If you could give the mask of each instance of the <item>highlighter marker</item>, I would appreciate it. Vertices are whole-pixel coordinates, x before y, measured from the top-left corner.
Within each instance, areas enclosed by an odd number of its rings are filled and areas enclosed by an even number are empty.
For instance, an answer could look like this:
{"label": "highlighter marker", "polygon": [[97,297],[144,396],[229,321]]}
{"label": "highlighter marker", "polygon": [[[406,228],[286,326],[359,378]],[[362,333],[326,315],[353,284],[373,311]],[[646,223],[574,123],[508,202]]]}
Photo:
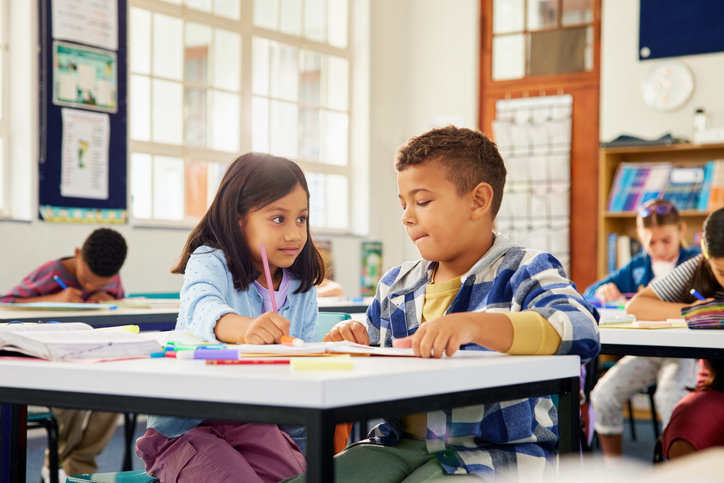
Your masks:
{"label": "highlighter marker", "polygon": [[281,337],[280,341],[282,345],[294,347],[300,347],[304,346],[304,341],[301,339],[293,337],[286,335],[285,335]]}
{"label": "highlighter marker", "polygon": [[707,300],[701,294],[693,288],[690,291],[691,294],[696,298],[701,301]]}
{"label": "highlighter marker", "polygon": [[227,349],[225,350],[190,350],[176,351],[175,354],[177,359],[202,359],[219,360],[238,359],[240,358],[240,354],[239,350]]}

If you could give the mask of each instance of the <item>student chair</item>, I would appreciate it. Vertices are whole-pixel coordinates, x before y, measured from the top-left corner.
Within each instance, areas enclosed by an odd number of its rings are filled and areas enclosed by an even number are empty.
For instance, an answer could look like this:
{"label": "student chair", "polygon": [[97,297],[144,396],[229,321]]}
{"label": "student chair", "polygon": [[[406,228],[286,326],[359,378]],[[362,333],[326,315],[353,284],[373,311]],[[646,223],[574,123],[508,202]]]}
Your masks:
{"label": "student chair", "polygon": [[[650,404],[652,419],[654,439],[658,441],[660,434],[658,420],[654,398],[654,394],[657,388],[656,384],[653,384],[643,389],[639,392],[648,395]],[[629,416],[629,420],[632,438],[633,441],[636,441],[635,419],[631,400],[628,401]]]}
{"label": "student chair", "polygon": [[125,471],[127,472],[109,473],[104,473],[86,474],[73,476],[69,476],[66,481],[68,483],[150,483],[159,482],[158,479],[150,476],[144,471]]}
{"label": "student chair", "polygon": [[59,467],[58,454],[58,429],[57,422],[52,412],[48,411],[44,412],[40,411],[28,411],[27,416],[27,429],[45,428],[47,432],[49,457],[50,483],[59,483],[58,471]]}
{"label": "student chair", "polygon": [[318,328],[318,338],[319,342],[323,342],[323,337],[338,323],[352,318],[350,314],[339,312],[319,312],[317,328]]}

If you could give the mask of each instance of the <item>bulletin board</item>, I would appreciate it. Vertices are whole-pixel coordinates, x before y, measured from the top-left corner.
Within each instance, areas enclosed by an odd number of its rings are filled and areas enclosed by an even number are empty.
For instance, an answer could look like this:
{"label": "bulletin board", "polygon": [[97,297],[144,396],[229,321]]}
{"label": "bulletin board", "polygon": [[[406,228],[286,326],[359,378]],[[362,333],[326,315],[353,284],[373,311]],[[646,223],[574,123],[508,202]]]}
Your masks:
{"label": "bulletin board", "polygon": [[560,261],[566,272],[570,275],[570,167],[572,99],[570,95],[500,100],[496,102],[496,118],[492,123],[494,138],[506,166],[507,176],[501,207],[495,221],[495,230],[520,245],[549,252]]}
{"label": "bulletin board", "polygon": [[722,30],[724,23],[724,2],[715,0],[652,0],[640,0],[639,59],[641,60],[710,53],[724,51],[724,36]]}
{"label": "bulletin board", "polygon": [[50,222],[77,223],[104,223],[119,224],[127,221],[127,0],[39,0],[40,50],[39,57],[40,95],[39,106],[39,219]]}

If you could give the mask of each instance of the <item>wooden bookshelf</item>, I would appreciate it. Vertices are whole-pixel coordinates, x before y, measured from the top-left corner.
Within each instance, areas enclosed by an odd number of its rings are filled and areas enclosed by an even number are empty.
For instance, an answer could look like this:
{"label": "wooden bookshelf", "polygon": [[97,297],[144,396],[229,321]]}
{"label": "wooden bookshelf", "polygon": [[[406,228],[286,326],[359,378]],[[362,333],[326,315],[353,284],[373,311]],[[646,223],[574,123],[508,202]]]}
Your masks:
{"label": "wooden bookshelf", "polygon": [[[609,233],[616,233],[620,235],[627,235],[632,238],[636,238],[635,220],[636,212],[612,213],[606,210],[609,195],[618,166],[623,162],[667,162],[680,166],[700,166],[711,160],[724,159],[724,144],[714,144],[694,145],[686,143],[667,146],[600,148],[599,153],[599,195],[597,251],[598,255],[598,278],[604,277],[607,273],[607,242]],[[694,233],[701,230],[702,223],[709,213],[695,210],[684,210],[680,212],[687,225],[686,239],[689,244],[693,243]]]}

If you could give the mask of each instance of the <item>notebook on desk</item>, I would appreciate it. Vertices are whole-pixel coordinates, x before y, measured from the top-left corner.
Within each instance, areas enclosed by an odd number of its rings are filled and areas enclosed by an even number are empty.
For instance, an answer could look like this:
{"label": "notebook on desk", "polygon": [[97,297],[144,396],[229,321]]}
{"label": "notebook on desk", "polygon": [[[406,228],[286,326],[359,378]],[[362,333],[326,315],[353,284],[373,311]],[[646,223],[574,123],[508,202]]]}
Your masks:
{"label": "notebook on desk", "polygon": [[157,340],[125,330],[116,328],[93,329],[90,325],[78,322],[71,323],[35,324],[0,324],[0,354],[5,350],[9,356],[18,353],[49,360],[67,360],[130,357],[142,357],[161,350],[161,346]]}
{"label": "notebook on desk", "polygon": [[107,309],[114,304],[86,303],[74,303],[52,302],[35,302],[31,303],[0,303],[0,307],[9,309],[26,310],[51,310],[55,311],[62,310],[90,310]]}

